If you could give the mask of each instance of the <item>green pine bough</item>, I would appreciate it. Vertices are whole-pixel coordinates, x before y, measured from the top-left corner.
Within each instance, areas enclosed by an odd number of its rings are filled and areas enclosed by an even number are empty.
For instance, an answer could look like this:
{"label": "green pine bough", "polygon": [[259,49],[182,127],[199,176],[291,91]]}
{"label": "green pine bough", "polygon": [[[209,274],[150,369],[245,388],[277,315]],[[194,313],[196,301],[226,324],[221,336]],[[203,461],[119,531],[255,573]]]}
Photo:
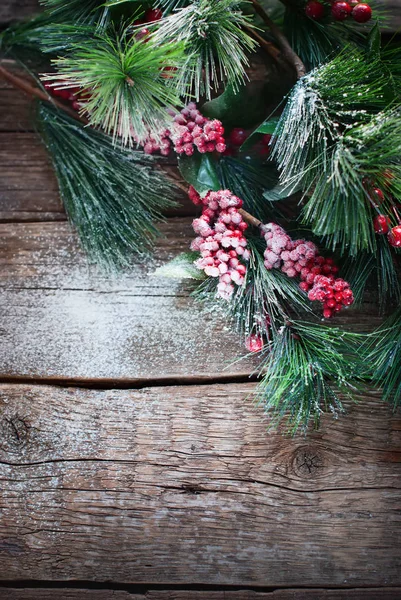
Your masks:
{"label": "green pine bough", "polygon": [[[0,64],[0,76],[38,99],[35,123],[52,160],[66,212],[91,260],[107,270],[127,269],[135,259],[149,253],[158,234],[157,223],[177,200],[177,190],[185,189],[199,209],[191,251],[159,269],[160,276],[193,279],[195,299],[219,310],[243,340],[249,353],[258,358],[255,398],[269,416],[271,425],[291,434],[318,425],[324,412],[337,416],[345,411],[344,398],[357,399],[367,384],[383,389],[383,399],[397,408],[401,401],[401,316],[400,312],[401,178],[401,49],[396,39],[384,46],[379,29],[381,15],[363,2],[342,12],[334,1],[330,10],[317,2],[285,2],[280,11],[267,0],[157,0],[153,3],[139,0],[42,0],[43,11],[34,18],[13,26],[0,34],[1,58],[15,58],[27,71],[22,77]],[[362,305],[366,298],[374,298],[379,314],[390,315],[379,329],[354,332],[342,327],[342,308]],[[179,169],[172,174],[164,158],[177,156]],[[328,318],[338,315],[333,326]]]}

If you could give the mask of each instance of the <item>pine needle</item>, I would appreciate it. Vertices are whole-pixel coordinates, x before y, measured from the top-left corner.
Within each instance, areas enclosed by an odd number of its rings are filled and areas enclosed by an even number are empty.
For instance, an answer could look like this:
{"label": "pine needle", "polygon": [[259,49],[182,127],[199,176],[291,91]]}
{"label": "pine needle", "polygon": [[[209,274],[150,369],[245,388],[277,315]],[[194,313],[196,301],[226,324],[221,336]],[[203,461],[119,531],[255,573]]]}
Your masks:
{"label": "pine needle", "polygon": [[92,261],[107,269],[129,266],[133,255],[147,255],[158,232],[153,220],[160,219],[162,210],[173,205],[171,185],[167,182],[164,174],[153,167],[153,159],[138,151],[114,148],[111,139],[96,131],[85,127],[50,105],[41,104],[38,114],[38,126],[51,157],[57,176],[61,195],[66,210],[80,237],[81,243]]}
{"label": "pine needle", "polygon": [[163,45],[175,41],[182,42],[185,48],[186,56],[177,80],[170,82],[178,88],[180,94],[187,96],[193,92],[197,100],[204,94],[210,100],[212,91],[217,89],[221,83],[230,83],[236,91],[246,78],[245,67],[249,65],[247,52],[254,50],[258,44],[241,28],[245,25],[250,26],[250,19],[244,15],[238,8],[238,2],[233,0],[196,0],[188,6],[174,12],[158,23],[154,38],[156,43]]}
{"label": "pine needle", "polygon": [[[44,78],[49,81],[54,81],[57,88],[79,87],[90,92],[90,98],[85,104],[84,112],[88,114],[91,126],[101,126],[107,134],[111,134],[116,142],[118,137],[125,146],[146,140],[150,131],[157,137],[162,129],[167,127],[171,121],[168,111],[182,104],[179,97],[170,83],[177,73],[170,67],[177,67],[182,54],[179,44],[154,45],[150,39],[137,39],[126,30],[119,34],[99,34],[85,42],[78,43],[67,56],[56,59],[53,63],[59,72],[55,75],[49,75]],[[167,87],[164,70],[170,68]],[[58,83],[61,78],[64,84]]]}

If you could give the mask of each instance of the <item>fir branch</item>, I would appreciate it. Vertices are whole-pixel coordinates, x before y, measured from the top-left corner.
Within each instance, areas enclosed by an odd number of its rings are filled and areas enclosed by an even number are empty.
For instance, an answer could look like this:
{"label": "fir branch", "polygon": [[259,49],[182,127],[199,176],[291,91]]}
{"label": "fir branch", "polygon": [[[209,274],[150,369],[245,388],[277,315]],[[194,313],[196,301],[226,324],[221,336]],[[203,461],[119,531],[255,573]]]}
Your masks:
{"label": "fir branch", "polygon": [[385,108],[394,97],[388,85],[388,76],[379,57],[373,58],[353,49],[348,49],[328,63],[309,73],[294,86],[274,134],[276,142],[273,148],[272,158],[277,160],[282,182],[287,185],[298,183],[300,179],[310,182],[330,157],[330,148],[340,138],[342,131],[351,124],[368,122],[373,115]]}
{"label": "fir branch", "polygon": [[[166,85],[164,69],[178,66],[182,54],[179,44],[166,44],[162,47],[154,44],[148,39],[139,40],[125,31],[112,37],[106,33],[97,35],[94,39],[78,44],[71,53],[54,61],[59,73],[55,75],[49,75],[44,79],[57,82],[53,85],[60,87],[79,87],[85,90],[90,90],[90,97],[83,110],[87,113],[90,125],[100,126],[115,139],[120,138],[123,144],[133,145],[134,141],[139,143],[147,138],[150,131],[155,136],[170,123],[171,119],[168,114],[168,110],[174,110],[176,106],[181,104],[179,97],[171,84],[176,75],[175,69],[169,71],[169,86]],[[64,83],[60,86],[60,77]]]}
{"label": "fir branch", "polygon": [[368,341],[363,347],[363,355],[372,375],[373,384],[383,388],[383,399],[388,402],[392,402],[395,410],[401,403],[401,309],[398,309],[385,323],[369,336]]}
{"label": "fir branch", "polygon": [[100,28],[104,28],[110,21],[110,11],[105,0],[40,0],[41,4],[45,7],[46,13],[53,22],[64,23],[69,23],[79,25],[95,25]]}
{"label": "fir branch", "polygon": [[238,2],[234,0],[196,0],[187,7],[178,10],[157,24],[154,36],[155,43],[163,45],[176,41],[183,43],[186,53],[186,57],[180,71],[178,79],[170,82],[178,89],[180,94],[188,96],[193,92],[198,100],[204,93],[209,100],[213,89],[217,89],[220,83],[230,83],[236,90],[246,79],[245,67],[250,65],[246,53],[255,49],[256,43],[242,28],[250,24],[250,19],[242,14],[238,9]]}
{"label": "fir branch", "polygon": [[[57,23],[51,21],[48,15],[40,15],[25,22],[18,23],[10,27],[0,34],[0,47],[2,51],[11,54],[21,50],[41,52],[44,54],[55,54],[60,55],[70,50],[73,46],[90,38],[94,35],[95,29],[90,26],[73,24]],[[32,53],[28,56],[32,59]]]}
{"label": "fir branch", "polygon": [[[310,182],[311,195],[303,211],[304,220],[310,224],[315,234],[326,237],[331,242],[333,247],[340,243],[341,250],[355,256],[361,249],[375,252],[376,238],[373,228],[373,216],[368,192],[364,184],[365,178],[369,176],[379,183],[383,182],[383,188],[391,191],[395,198],[401,200],[401,126],[400,109],[394,108],[376,115],[367,123],[349,128],[337,142],[329,156],[320,162],[320,173]],[[384,181],[384,173],[391,169],[392,176],[389,181]]]}
{"label": "fir branch", "polygon": [[262,405],[271,419],[272,426],[277,427],[280,423],[284,424],[288,433],[295,434],[299,427],[305,431],[311,423],[317,428],[322,412],[330,412],[336,415],[344,411],[341,396],[351,398],[356,389],[355,379],[359,368],[356,350],[360,336],[343,332],[338,329],[306,322],[294,321],[281,327],[266,351],[261,368],[263,378],[256,391],[257,402]]}
{"label": "fir branch", "polygon": [[172,205],[172,187],[162,172],[153,168],[153,159],[137,151],[115,148],[110,138],[71,119],[64,113],[44,104],[40,108],[38,119],[39,130],[49,151],[58,179],[61,196],[68,215],[78,232],[82,244],[92,260],[109,269],[128,266],[133,253],[142,256],[147,254],[158,232],[153,221],[161,218],[161,211]]}
{"label": "fir branch", "polygon": [[376,242],[376,249],[374,253],[360,252],[354,257],[349,257],[344,266],[344,278],[349,282],[354,294],[356,304],[362,304],[364,294],[368,287],[371,292],[376,289],[378,294],[379,310],[381,314],[387,309],[390,303],[395,303],[399,304],[401,299],[401,288],[399,279],[399,275],[394,258],[394,253],[400,252],[390,246],[385,236],[378,236]]}

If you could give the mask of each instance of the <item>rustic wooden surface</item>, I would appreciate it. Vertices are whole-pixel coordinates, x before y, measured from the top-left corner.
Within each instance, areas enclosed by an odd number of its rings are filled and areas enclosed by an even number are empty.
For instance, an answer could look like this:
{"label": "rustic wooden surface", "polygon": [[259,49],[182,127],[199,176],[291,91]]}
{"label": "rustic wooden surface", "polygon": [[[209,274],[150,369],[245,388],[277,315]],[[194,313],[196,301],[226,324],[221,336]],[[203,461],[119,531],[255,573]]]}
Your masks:
{"label": "rustic wooden surface", "polygon": [[[207,314],[191,299],[189,286],[154,276],[155,268],[189,246],[191,208],[186,204],[165,222],[154,259],[114,279],[89,266],[66,220],[48,157],[32,126],[30,101],[0,81],[0,600],[140,600],[401,600],[400,487],[401,419],[380,401],[380,392],[370,391],[356,404],[347,404],[347,418],[324,417],[321,430],[289,440],[267,430],[267,417],[250,400],[255,384],[248,381],[256,362],[248,358],[232,363],[243,351],[240,341],[228,329],[218,314]],[[364,311],[343,313],[342,322],[358,330],[379,322],[369,305]],[[4,2],[0,7],[0,22],[28,14],[35,2]]]}

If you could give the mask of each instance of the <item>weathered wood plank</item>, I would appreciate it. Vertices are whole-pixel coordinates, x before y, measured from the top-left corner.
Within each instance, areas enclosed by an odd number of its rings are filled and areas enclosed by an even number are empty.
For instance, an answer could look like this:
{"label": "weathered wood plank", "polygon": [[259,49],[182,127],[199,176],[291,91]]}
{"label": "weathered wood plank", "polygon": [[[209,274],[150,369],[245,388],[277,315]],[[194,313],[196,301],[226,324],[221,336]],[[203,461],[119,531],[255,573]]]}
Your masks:
{"label": "weathered wood plank", "polygon": [[0,7],[0,25],[12,21],[17,20],[28,17],[38,12],[39,8],[39,4],[38,0],[2,0]]}
{"label": "weathered wood plank", "polygon": [[401,600],[401,588],[363,588],[348,590],[301,589],[283,590],[277,590],[270,592],[262,592],[250,590],[223,591],[167,590],[151,590],[141,594],[134,594],[124,591],[57,588],[23,589],[7,588],[9,589],[0,589],[0,600],[131,600]]}
{"label": "weathered wood plank", "polygon": [[[155,268],[188,248],[193,235],[189,219],[171,219],[161,227],[165,237],[160,240],[155,257],[144,264],[134,266],[132,272],[109,278],[90,266],[78,247],[77,240],[67,223],[42,223],[0,224],[0,285],[1,303],[0,312],[2,342],[0,346],[0,375],[36,376],[70,378],[111,378],[136,382],[149,378],[172,378],[188,376],[246,375],[253,371],[257,362],[248,360],[229,366],[244,351],[236,335],[230,333],[224,321],[207,313],[191,298],[181,282],[153,276]],[[366,305],[362,311],[343,311],[336,321],[343,326],[369,331],[381,321],[374,313],[374,306]]]}
{"label": "weathered wood plank", "polygon": [[229,366],[244,351],[237,336],[228,332],[224,321],[204,312],[179,281],[153,276],[154,269],[188,247],[192,234],[189,219],[171,219],[161,228],[165,237],[161,239],[154,259],[144,264],[134,266],[132,272],[113,278],[90,267],[78,247],[76,238],[67,223],[0,224],[0,292],[1,296],[0,319],[1,324],[0,375],[51,376],[69,378],[108,378],[138,382],[149,378],[208,377],[250,374],[255,364],[248,360]]}
{"label": "weathered wood plank", "polygon": [[46,386],[0,386],[1,443],[0,450],[0,556],[0,579],[119,581],[123,583],[172,585],[199,584],[280,587],[396,586],[401,584],[400,500],[401,422],[373,393],[358,405],[349,406],[348,418],[324,417],[321,431],[289,440],[266,430],[267,418],[247,398],[254,384],[154,388],[134,391],[62,389]]}

